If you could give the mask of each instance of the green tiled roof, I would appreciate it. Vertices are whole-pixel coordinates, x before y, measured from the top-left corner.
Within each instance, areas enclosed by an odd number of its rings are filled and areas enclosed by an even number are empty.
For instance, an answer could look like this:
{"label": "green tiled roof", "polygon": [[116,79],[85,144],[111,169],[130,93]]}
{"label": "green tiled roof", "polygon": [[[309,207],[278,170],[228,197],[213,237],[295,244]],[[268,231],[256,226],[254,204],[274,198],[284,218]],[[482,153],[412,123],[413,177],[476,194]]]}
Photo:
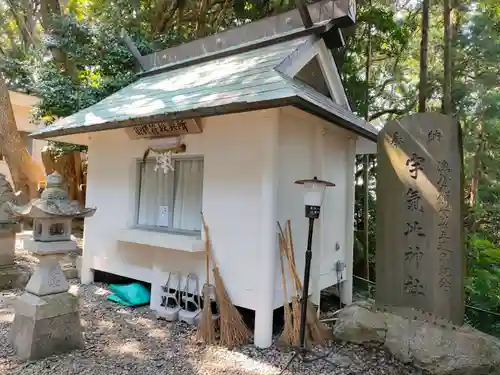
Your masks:
{"label": "green tiled roof", "polygon": [[44,138],[119,128],[168,119],[202,117],[212,115],[289,105],[302,104],[307,108],[310,104],[319,111],[326,112],[343,119],[355,128],[359,127],[360,133],[365,136],[375,135],[375,129],[335,103],[274,69],[285,58],[306,41],[306,37],[300,38],[201,63],[191,66],[168,71],[145,77],[111,95],[100,102],[32,133],[34,138]]}

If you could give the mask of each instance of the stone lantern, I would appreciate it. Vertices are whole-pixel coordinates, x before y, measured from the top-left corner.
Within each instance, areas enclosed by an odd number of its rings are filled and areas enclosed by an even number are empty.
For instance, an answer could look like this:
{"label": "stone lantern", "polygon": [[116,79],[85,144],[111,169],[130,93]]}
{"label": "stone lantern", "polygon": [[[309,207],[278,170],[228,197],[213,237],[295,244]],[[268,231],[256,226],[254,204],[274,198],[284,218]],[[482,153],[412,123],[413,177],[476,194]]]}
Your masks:
{"label": "stone lantern", "polygon": [[71,237],[71,226],[73,218],[90,217],[95,213],[96,208],[82,208],[78,201],[69,201],[67,192],[64,188],[61,175],[55,172],[46,178],[46,188],[39,198],[32,200],[22,207],[9,202],[8,208],[15,216],[31,218],[34,222],[33,237],[24,241],[24,247],[40,260],[23,293],[15,302],[15,316],[11,331],[11,341],[20,359],[36,359],[82,347],[83,339],[79,315],[78,298],[69,292],[69,284],[59,264],[59,259],[69,252],[74,251],[77,247],[76,241]]}
{"label": "stone lantern", "polygon": [[14,286],[19,273],[17,269],[14,266],[14,261],[16,234],[20,229],[19,219],[13,216],[11,212],[8,209],[8,203],[15,201],[17,197],[12,188],[12,187],[3,174],[0,174],[0,290],[6,288]]}

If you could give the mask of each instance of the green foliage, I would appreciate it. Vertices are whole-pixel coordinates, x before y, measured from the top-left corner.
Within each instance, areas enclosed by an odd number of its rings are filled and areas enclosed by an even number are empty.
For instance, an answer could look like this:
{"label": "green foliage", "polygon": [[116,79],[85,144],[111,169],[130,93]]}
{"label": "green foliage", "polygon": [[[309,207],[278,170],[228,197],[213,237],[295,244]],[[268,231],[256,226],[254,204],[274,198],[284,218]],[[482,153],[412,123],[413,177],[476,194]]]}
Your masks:
{"label": "green foliage", "polygon": [[[495,312],[500,311],[500,248],[495,247],[489,240],[473,235],[469,242],[471,254],[470,255],[469,275],[466,283],[467,301],[470,306],[475,306]],[[491,334],[500,335],[500,316],[498,316],[473,309],[468,309],[466,317],[468,322],[478,328]]]}
{"label": "green foliage", "polygon": [[[409,112],[415,105],[415,97],[416,89],[409,84],[412,79],[409,69],[405,64],[412,38],[415,38],[418,27],[418,20],[415,16],[415,12],[399,10],[380,3],[372,2],[371,8],[366,3],[357,9],[358,24],[353,34],[348,40],[347,47],[340,63],[342,76],[352,107],[360,116],[364,116],[369,107],[370,119],[381,118],[385,120],[398,111]],[[365,81],[365,70],[368,40],[371,44],[372,58],[370,83]],[[367,102],[366,97],[367,85],[369,94]]]}
{"label": "green foliage", "polygon": [[95,23],[91,25],[69,16],[60,19],[56,24],[56,31],[59,36],[58,44],[67,54],[72,63],[76,68],[76,76],[72,77],[65,74],[56,66],[52,60],[43,60],[31,68],[34,73],[31,88],[42,100],[34,112],[35,118],[42,118],[49,122],[58,117],[64,117],[89,106],[101,100],[134,80],[134,74],[135,62],[131,54],[119,39],[118,31],[103,23]]}

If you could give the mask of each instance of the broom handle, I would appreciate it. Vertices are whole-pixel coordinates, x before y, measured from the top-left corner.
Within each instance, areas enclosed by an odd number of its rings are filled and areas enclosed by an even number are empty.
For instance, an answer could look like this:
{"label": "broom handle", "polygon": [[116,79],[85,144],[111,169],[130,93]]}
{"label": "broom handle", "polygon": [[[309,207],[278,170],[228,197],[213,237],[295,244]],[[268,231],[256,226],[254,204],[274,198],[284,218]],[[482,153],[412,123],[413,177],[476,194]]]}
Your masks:
{"label": "broom handle", "polygon": [[292,235],[291,222],[290,220],[287,220],[287,230],[290,243],[291,260],[293,267],[295,281],[296,281],[298,290],[301,291],[303,287],[299,276],[296,269],[295,257],[295,253],[294,248]]}
{"label": "broom handle", "polygon": [[[292,260],[292,256],[291,252],[292,250],[287,247],[286,245],[285,249],[287,257],[289,263],[290,271],[291,274],[295,280],[297,293],[299,293],[302,289],[302,284],[299,276],[297,272],[296,267],[294,260]],[[284,238],[283,232],[282,234],[283,238]]]}
{"label": "broom handle", "polygon": [[[213,251],[210,250],[210,248],[209,246],[207,253],[207,259],[212,261],[212,268],[214,271],[215,273],[216,268],[218,271],[218,267],[214,256]],[[208,225],[205,221],[203,217],[202,216],[203,222],[203,224],[208,238]],[[210,262],[207,262],[207,269],[209,269],[208,263]],[[209,274],[208,272],[207,275]],[[208,280],[208,275],[207,278]]]}
{"label": "broom handle", "polygon": [[290,242],[290,250],[288,247],[288,242],[286,242],[287,246],[286,245],[285,249],[287,253],[287,258],[289,263],[291,275],[294,277],[296,284],[298,294],[302,289],[302,284],[298,275],[297,270],[296,272],[295,257],[293,243],[291,228],[291,223],[289,219],[287,222],[287,232],[288,236],[286,237],[284,232],[279,222],[278,221],[278,226],[280,230],[281,237],[285,239],[289,238]]}
{"label": "broom handle", "polygon": [[[287,261],[290,271],[291,278],[295,278],[295,283],[292,282],[292,292],[293,296],[299,296],[299,292],[297,282],[296,276],[296,272],[294,264],[292,263],[290,254],[288,250],[288,245],[287,243],[285,247],[284,247],[287,259]],[[280,241],[285,242],[285,238],[284,233],[281,226],[279,222],[278,221],[278,226],[280,230]]]}
{"label": "broom handle", "polygon": [[284,301],[288,303],[287,285],[285,275],[285,271],[283,259],[283,242],[280,237],[280,259],[281,269],[282,279],[284,294]]}
{"label": "broom handle", "polygon": [[205,233],[205,250],[206,270],[206,282],[208,286],[209,284],[210,278],[209,274],[210,270],[210,244],[209,233],[209,229],[204,217],[203,213],[201,213],[201,216],[204,229]]}
{"label": "broom handle", "polygon": [[288,256],[289,254],[289,259],[291,267],[292,272],[293,270],[293,275],[297,286],[297,290],[299,293],[302,289],[303,288],[302,283],[298,274],[295,263],[292,259],[292,255],[287,252]]}
{"label": "broom handle", "polygon": [[290,244],[291,254],[293,263],[295,266],[295,255],[293,241],[292,236],[291,221],[289,220],[288,219],[287,224],[288,233]]}

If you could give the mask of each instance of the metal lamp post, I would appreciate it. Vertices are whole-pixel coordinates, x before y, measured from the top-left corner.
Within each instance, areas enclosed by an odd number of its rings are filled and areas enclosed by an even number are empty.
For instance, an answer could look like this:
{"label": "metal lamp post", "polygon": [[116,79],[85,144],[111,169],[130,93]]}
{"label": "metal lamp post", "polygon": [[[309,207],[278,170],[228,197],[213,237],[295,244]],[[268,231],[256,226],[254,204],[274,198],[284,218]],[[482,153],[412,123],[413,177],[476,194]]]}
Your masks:
{"label": "metal lamp post", "polygon": [[[333,363],[327,360],[324,355],[318,355],[307,350],[305,345],[306,319],[309,290],[312,255],[312,247],[314,220],[319,218],[324,195],[326,188],[336,186],[332,183],[327,181],[320,180],[315,177],[313,179],[299,180],[294,183],[304,186],[304,195],[305,217],[309,219],[309,225],[307,245],[305,256],[305,263],[303,283],[303,292],[301,302],[301,306],[299,347],[282,372],[283,373],[296,358],[300,358],[304,362],[312,362],[316,360],[323,360],[333,365]],[[309,354],[311,358],[305,359],[306,354]]]}
{"label": "metal lamp post", "polygon": [[310,272],[312,257],[312,245],[314,220],[319,218],[321,206],[323,199],[324,193],[327,187],[335,187],[333,183],[317,179],[317,176],[312,179],[306,180],[301,180],[294,182],[297,184],[303,185],[305,189],[304,194],[305,215],[309,220],[309,225],[307,247],[305,255],[304,283],[301,308],[300,333],[300,348],[305,350],[305,336],[307,305],[309,292],[310,276]]}

